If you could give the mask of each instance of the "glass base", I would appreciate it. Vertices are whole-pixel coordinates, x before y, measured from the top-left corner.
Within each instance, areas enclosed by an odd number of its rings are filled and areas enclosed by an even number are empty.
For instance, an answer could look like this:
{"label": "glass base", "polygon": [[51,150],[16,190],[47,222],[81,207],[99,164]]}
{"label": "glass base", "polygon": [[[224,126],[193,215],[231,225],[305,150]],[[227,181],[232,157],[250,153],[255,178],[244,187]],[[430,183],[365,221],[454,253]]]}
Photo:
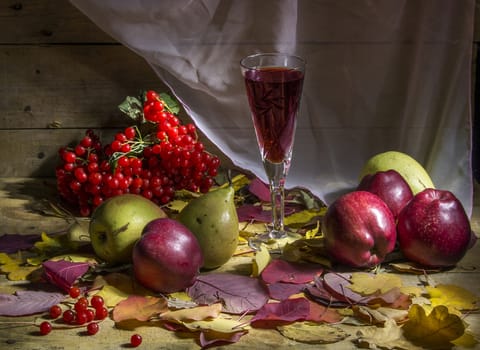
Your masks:
{"label": "glass base", "polygon": [[279,239],[281,239],[286,238],[288,234],[287,233],[286,231],[282,231],[274,230],[273,229],[268,232],[251,237],[248,242],[249,242],[250,249],[251,248],[255,250],[259,250],[262,243],[269,244],[273,243]]}

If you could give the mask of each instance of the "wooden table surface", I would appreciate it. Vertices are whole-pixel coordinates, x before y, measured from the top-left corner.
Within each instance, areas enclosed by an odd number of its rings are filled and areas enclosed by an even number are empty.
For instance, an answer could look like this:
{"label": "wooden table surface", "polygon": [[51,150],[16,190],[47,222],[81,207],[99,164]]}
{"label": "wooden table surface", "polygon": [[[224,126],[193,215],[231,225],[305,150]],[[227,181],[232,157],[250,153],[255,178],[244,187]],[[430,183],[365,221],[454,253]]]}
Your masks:
{"label": "wooden table surface", "polygon": [[[200,348],[193,338],[183,337],[159,327],[142,326],[134,330],[117,329],[111,320],[102,321],[100,332],[94,336],[86,336],[78,329],[55,331],[46,336],[38,336],[38,328],[17,323],[22,321],[31,322],[34,316],[12,318],[0,316],[0,349],[10,350],[25,349],[49,349],[53,350],[66,349],[115,349],[128,348],[130,336],[135,332],[142,334],[143,342],[139,349],[195,349]],[[28,234],[45,232],[49,233],[64,230],[67,223],[62,219],[43,216],[38,211],[42,200],[54,198],[56,193],[54,183],[51,179],[13,178],[2,178],[0,182],[0,219],[1,225],[0,234],[13,233]],[[239,342],[227,346],[233,349],[268,349],[274,347],[278,349],[356,349],[355,345],[348,338],[344,341],[327,345],[310,345],[289,340],[274,330],[251,329],[248,334],[242,337]],[[480,296],[480,243],[476,245],[454,269],[430,276],[438,283],[449,283],[461,286]],[[249,257],[237,257],[231,259],[221,270],[239,272],[252,261]],[[480,340],[480,314],[476,312],[466,315],[465,321],[470,325],[470,331]],[[8,281],[3,274],[0,278],[0,293],[11,293],[22,287],[22,283]],[[474,212],[471,220],[472,228],[476,233],[480,233],[480,210],[478,194],[475,200]],[[418,282],[418,275],[402,274],[401,277],[407,282]]]}

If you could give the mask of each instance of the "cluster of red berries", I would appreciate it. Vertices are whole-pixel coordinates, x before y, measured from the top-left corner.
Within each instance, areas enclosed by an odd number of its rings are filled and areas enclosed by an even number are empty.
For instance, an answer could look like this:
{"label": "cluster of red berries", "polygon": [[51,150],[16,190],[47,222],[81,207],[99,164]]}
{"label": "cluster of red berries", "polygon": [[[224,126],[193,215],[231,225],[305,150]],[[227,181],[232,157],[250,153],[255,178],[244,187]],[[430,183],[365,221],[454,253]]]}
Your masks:
{"label": "cluster of red berries", "polygon": [[[79,288],[74,286],[69,289],[69,296],[75,300],[72,307],[64,310],[60,305],[53,305],[49,310],[49,316],[52,320],[56,320],[65,324],[73,326],[82,326],[86,325],[86,333],[89,335],[95,335],[99,330],[99,323],[107,317],[109,312],[105,305],[104,300],[101,296],[95,295],[89,299],[85,296],[81,296],[81,292]],[[48,321],[43,321],[38,328],[41,335],[48,335],[53,329],[52,323]],[[131,346],[136,347],[140,345],[142,341],[141,335],[135,334],[131,336],[130,343]]]}
{"label": "cluster of red berries", "polygon": [[[141,110],[143,116],[141,125],[133,125],[116,134],[114,140],[109,144],[103,147],[98,136],[91,130],[87,130],[84,136],[76,146],[59,148],[60,162],[56,169],[57,188],[61,197],[72,205],[78,207],[80,215],[89,216],[93,210],[107,198],[126,193],[140,194],[160,205],[165,204],[173,199],[175,191],[185,189],[194,192],[207,192],[214,183],[213,179],[217,174],[220,163],[219,158],[205,151],[203,143],[198,140],[195,124],[183,125],[177,116],[168,109],[166,105],[155,91],[146,91]],[[142,135],[140,131],[142,126],[146,130]]]}

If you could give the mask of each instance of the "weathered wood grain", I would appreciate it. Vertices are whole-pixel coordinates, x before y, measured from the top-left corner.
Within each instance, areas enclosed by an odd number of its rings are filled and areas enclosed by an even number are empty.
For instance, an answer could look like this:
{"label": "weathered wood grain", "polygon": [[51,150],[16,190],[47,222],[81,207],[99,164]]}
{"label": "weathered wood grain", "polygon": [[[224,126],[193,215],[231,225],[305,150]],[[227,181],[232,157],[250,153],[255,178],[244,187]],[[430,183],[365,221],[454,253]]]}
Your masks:
{"label": "weathered wood grain", "polygon": [[23,1],[19,0],[17,1],[2,1],[0,4],[0,19],[1,23],[0,38],[0,44],[16,44],[75,43],[116,43],[113,39],[102,31],[67,0],[33,0]]}

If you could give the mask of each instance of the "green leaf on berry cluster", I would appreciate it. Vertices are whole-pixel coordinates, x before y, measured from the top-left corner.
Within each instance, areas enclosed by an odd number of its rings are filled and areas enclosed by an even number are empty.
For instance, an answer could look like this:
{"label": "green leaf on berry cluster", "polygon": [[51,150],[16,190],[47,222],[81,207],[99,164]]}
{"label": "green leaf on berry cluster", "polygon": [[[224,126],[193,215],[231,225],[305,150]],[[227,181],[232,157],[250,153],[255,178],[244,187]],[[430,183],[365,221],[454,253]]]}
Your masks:
{"label": "green leaf on berry cluster", "polygon": [[179,113],[180,109],[179,103],[176,100],[166,93],[160,93],[159,96],[160,98],[163,102],[169,112],[176,115]]}
{"label": "green leaf on berry cluster", "polygon": [[118,107],[121,111],[134,120],[139,123],[143,123],[145,122],[143,114],[143,107],[142,103],[138,98],[130,96],[127,96],[125,99]]}

